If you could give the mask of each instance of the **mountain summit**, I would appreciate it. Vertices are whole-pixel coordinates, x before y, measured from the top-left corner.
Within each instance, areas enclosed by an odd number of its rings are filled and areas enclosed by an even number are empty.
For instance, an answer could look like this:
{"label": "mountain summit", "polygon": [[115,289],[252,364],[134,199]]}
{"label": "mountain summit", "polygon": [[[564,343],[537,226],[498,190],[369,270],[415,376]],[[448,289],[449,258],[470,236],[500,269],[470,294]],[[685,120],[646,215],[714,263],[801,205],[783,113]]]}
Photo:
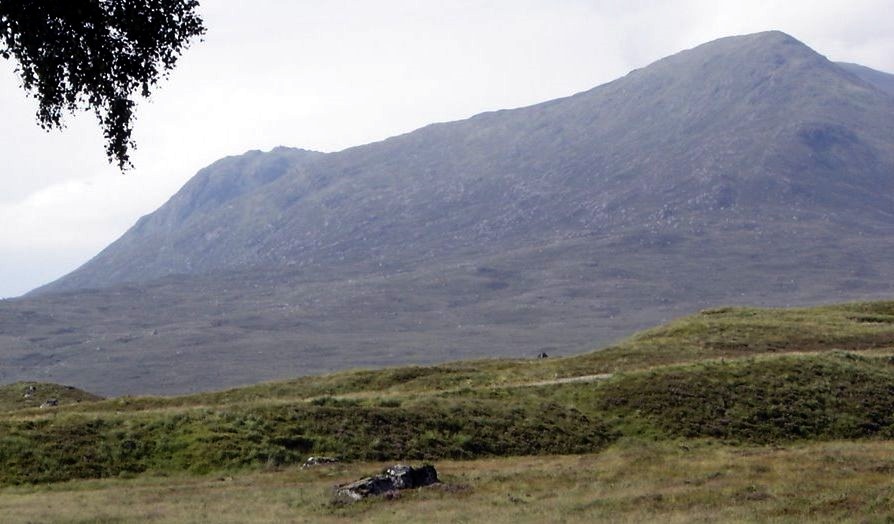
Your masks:
{"label": "mountain summit", "polygon": [[[528,107],[482,114],[462,121],[432,125],[388,140],[328,154],[283,148],[224,159],[203,170],[166,203],[81,268],[23,299],[0,305],[0,327],[24,310],[54,312],[50,318],[23,323],[48,335],[22,345],[22,337],[0,338],[0,347],[24,356],[12,377],[36,368],[69,381],[96,356],[84,352],[101,336],[113,371],[101,374],[108,387],[74,380],[98,392],[135,392],[214,387],[325,369],[464,357],[531,354],[543,349],[561,353],[588,349],[645,325],[710,304],[738,302],[775,305],[871,297],[891,293],[894,235],[894,105],[888,75],[857,66],[833,63],[785,33],[769,32],[717,40],[664,59],[590,91]],[[172,379],[170,352],[183,347],[177,374]],[[52,335],[63,323],[84,336]],[[131,373],[128,385],[109,376]]]}

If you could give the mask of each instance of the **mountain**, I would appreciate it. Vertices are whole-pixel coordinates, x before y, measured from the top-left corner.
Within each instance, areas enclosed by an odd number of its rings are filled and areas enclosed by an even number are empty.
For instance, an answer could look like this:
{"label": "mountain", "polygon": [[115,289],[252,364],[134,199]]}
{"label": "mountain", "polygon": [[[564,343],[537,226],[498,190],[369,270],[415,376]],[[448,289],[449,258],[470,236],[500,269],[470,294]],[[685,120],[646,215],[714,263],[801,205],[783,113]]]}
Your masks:
{"label": "mountain", "polygon": [[638,328],[709,305],[735,303],[784,305],[887,296],[892,290],[894,227],[894,99],[884,86],[888,75],[833,63],[783,32],[770,32],[722,39],[673,55],[590,91],[528,107],[482,114],[464,121],[436,124],[384,141],[328,154],[282,148],[224,159],[203,170],[167,203],[78,270],[22,298],[0,304],[0,347],[7,359],[0,380],[29,378],[77,384],[101,393],[188,391],[348,367],[441,361],[445,359],[577,352],[607,343]]}
{"label": "mountain", "polygon": [[894,75],[887,73],[878,71],[858,64],[848,63],[837,63],[838,66],[855,75],[863,80],[888,93],[894,95]]}
{"label": "mountain", "polygon": [[[769,33],[721,40],[659,61],[622,79],[575,96],[516,110],[484,114],[465,121],[434,125],[406,135],[332,155],[299,154],[288,177],[280,176],[291,157],[275,150],[270,158],[231,159],[202,172],[169,202],[76,272],[49,286],[47,290],[68,290],[150,280],[161,276],[266,265],[278,266],[368,262],[404,263],[499,243],[499,251],[561,236],[610,232],[668,220],[657,215],[712,213],[720,208],[743,209],[768,206],[786,213],[791,206],[855,207],[873,216],[890,214],[892,200],[890,172],[891,100],[785,34]],[[230,198],[213,206],[193,207],[186,202],[204,202],[207,178],[213,176]],[[260,183],[242,183],[242,163],[247,177]]]}

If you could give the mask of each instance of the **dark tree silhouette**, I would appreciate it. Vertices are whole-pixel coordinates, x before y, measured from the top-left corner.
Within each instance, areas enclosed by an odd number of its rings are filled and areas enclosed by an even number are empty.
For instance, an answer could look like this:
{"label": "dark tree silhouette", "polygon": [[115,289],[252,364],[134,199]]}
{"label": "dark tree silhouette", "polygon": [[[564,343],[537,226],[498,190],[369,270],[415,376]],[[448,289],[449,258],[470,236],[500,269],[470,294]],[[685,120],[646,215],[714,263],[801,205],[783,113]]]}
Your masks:
{"label": "dark tree silhouette", "polygon": [[0,0],[0,57],[16,60],[16,71],[26,92],[38,100],[37,121],[43,129],[62,128],[64,114],[89,109],[96,114],[104,134],[108,159],[123,170],[132,166],[129,153],[135,146],[131,136],[135,96],[149,97],[151,88],[172,69],[191,40],[205,33],[203,21],[196,11],[198,0]]}

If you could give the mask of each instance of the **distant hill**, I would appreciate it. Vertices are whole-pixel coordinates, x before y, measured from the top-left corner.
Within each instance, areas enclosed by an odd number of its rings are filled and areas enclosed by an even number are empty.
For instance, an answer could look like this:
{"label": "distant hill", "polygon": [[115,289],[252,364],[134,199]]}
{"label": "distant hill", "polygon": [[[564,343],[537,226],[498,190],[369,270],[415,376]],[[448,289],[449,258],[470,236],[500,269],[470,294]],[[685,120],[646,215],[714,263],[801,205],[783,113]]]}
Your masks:
{"label": "distant hill", "polygon": [[611,341],[647,325],[709,305],[739,303],[779,305],[889,296],[894,288],[894,103],[887,74],[831,62],[785,33],[769,32],[718,40],[669,57],[584,93],[524,108],[482,114],[464,121],[436,124],[380,142],[328,154],[282,148],[225,159],[203,170],[164,205],[78,270],[24,298],[0,303],[0,349],[6,357],[0,381],[30,377],[77,382],[101,393],[191,391],[348,367],[433,362],[457,358],[579,352]]}

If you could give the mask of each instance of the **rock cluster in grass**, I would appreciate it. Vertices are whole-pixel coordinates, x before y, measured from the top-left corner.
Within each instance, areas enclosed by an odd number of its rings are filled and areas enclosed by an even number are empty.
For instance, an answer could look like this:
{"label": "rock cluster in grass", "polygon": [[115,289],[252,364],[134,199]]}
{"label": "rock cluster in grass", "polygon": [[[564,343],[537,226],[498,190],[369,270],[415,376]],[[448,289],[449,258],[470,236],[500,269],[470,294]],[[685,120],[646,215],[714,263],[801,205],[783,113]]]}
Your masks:
{"label": "rock cluster in grass", "polygon": [[377,496],[394,497],[396,493],[402,490],[418,488],[439,483],[436,468],[430,464],[417,468],[402,464],[398,464],[385,469],[381,474],[368,477],[346,484],[335,486],[335,501],[351,502],[358,501],[371,496]]}
{"label": "rock cluster in grass", "polygon": [[303,469],[321,465],[328,464],[338,463],[339,461],[336,457],[319,456],[309,456],[302,466]]}

